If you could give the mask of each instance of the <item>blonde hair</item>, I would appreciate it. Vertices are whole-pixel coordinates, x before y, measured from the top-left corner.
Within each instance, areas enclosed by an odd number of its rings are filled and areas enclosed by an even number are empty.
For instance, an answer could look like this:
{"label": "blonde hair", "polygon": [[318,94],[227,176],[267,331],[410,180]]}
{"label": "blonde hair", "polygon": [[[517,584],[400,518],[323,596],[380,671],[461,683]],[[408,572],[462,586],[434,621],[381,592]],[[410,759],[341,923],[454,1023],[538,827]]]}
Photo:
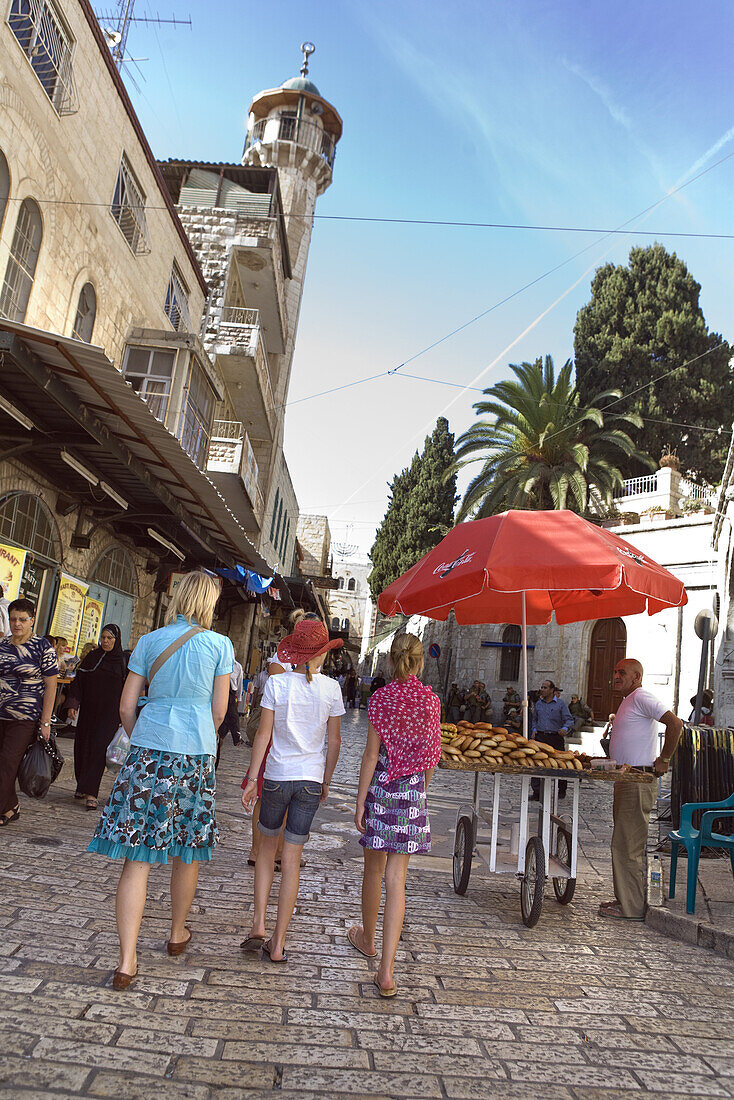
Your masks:
{"label": "blonde hair", "polygon": [[405,680],[412,675],[416,675],[422,670],[424,663],[424,653],[421,641],[417,636],[405,633],[395,637],[391,647],[390,656],[396,679]]}
{"label": "blonde hair", "polygon": [[194,623],[207,629],[211,628],[214,610],[219,596],[219,586],[213,578],[202,571],[195,571],[183,577],[177,586],[165,616],[166,625],[173,623],[178,615],[182,615],[190,624]]}

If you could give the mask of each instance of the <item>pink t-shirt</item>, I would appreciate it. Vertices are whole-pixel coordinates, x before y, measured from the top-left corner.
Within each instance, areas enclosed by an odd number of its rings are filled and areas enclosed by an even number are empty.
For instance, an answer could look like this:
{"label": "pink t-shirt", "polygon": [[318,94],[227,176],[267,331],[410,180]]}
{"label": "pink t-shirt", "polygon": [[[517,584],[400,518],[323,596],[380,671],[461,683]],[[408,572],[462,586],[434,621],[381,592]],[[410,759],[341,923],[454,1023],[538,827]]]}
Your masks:
{"label": "pink t-shirt", "polygon": [[422,772],[437,765],[441,755],[440,721],[441,709],[438,696],[414,675],[405,680],[395,680],[372,694],[368,707],[368,718],[387,750],[389,762],[386,782]]}

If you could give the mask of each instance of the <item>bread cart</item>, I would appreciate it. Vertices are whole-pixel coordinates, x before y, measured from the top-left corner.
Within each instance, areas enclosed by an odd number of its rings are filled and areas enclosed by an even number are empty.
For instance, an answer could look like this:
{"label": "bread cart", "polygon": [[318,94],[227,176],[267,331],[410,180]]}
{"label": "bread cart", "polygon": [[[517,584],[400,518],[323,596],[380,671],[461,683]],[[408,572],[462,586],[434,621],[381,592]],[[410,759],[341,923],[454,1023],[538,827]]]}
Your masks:
{"label": "bread cart", "polygon": [[[453,883],[455,892],[462,895],[466,892],[471,872],[473,856],[477,855],[491,873],[515,874],[520,883],[520,905],[523,923],[528,927],[534,927],[540,918],[547,878],[552,878],[555,897],[560,904],[568,904],[574,896],[577,872],[578,828],[580,789],[582,781],[603,781],[654,782],[654,777],[648,773],[617,769],[601,771],[558,770],[539,767],[459,763],[443,757],[439,764],[440,769],[474,772],[473,802],[462,804],[457,814],[453,851]],[[521,777],[519,813],[511,824],[509,841],[502,833],[507,827],[501,812],[503,793],[507,796],[507,783],[502,781],[510,777]],[[479,797],[481,772],[493,775],[493,793],[491,815],[481,807]],[[566,807],[571,813],[565,817],[559,815],[558,783],[561,779],[568,784]],[[540,779],[540,800],[537,807],[537,826],[533,821],[534,806],[530,802],[531,781],[534,777]],[[489,838],[480,836],[480,823],[490,826]]]}

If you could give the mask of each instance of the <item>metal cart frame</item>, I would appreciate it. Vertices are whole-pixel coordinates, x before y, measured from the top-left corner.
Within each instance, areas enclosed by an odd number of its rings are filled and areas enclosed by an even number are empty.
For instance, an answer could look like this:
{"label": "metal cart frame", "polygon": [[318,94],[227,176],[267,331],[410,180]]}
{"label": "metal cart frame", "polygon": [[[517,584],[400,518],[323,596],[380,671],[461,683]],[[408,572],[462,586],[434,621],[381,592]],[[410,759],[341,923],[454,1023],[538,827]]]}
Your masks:
{"label": "metal cart frame", "polygon": [[[479,801],[479,770],[474,771],[473,803],[462,805],[457,813],[453,857],[453,878],[455,892],[464,895],[470,877],[473,855],[477,855],[492,873],[512,873],[521,881],[520,900],[523,923],[532,928],[540,917],[547,878],[552,877],[555,896],[560,904],[568,904],[574,895],[577,871],[579,794],[582,776],[577,770],[523,769],[519,809],[517,854],[500,837],[500,830],[506,826],[500,820],[503,779],[518,778],[518,772],[489,771],[493,778],[493,797],[491,815],[481,808]],[[537,832],[532,833],[530,821],[532,811],[529,797],[532,777],[540,780]],[[567,782],[571,817],[570,823],[558,814],[558,781]],[[481,839],[479,835],[480,821],[490,827],[489,839]]]}

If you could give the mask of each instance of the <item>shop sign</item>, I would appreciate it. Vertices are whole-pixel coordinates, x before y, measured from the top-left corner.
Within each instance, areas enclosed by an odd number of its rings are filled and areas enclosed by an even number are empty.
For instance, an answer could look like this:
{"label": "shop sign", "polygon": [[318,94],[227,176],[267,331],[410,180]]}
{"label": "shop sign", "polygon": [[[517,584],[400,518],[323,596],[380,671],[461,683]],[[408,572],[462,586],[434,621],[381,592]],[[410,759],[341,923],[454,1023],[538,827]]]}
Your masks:
{"label": "shop sign", "polygon": [[99,640],[105,603],[101,600],[91,598],[87,596],[84,601],[79,636],[76,648],[76,655],[80,656],[84,646],[90,642],[97,644]]}
{"label": "shop sign", "polygon": [[0,544],[0,583],[3,588],[5,598],[12,601],[18,597],[21,579],[26,556],[26,551],[13,546]]}
{"label": "shop sign", "polygon": [[30,599],[37,607],[40,597],[45,567],[36,563],[32,554],[29,551],[26,555],[25,564],[20,583],[19,594],[25,598]]}
{"label": "shop sign", "polygon": [[173,596],[175,590],[180,582],[187,574],[183,572],[172,572],[169,577],[168,588],[168,593],[169,597]]}
{"label": "shop sign", "polygon": [[59,589],[49,634],[66,638],[71,652],[75,652],[79,635],[87,592],[89,586],[83,581],[62,572],[59,581]]}

